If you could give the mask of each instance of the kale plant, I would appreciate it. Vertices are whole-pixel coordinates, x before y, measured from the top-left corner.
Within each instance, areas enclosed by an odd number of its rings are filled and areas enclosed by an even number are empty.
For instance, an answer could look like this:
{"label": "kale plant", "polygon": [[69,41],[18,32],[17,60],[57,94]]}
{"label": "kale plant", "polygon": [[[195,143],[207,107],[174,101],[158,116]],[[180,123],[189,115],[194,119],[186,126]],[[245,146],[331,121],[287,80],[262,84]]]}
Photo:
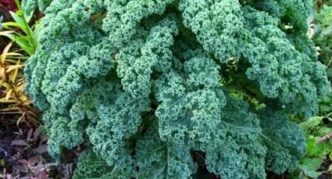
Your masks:
{"label": "kale plant", "polygon": [[311,0],[119,0],[53,0],[45,11],[38,38],[39,46],[35,54],[29,59],[25,72],[28,83],[26,90],[33,100],[34,104],[43,111],[43,118],[49,137],[49,151],[54,157],[59,159],[63,150],[82,146],[87,149],[81,154],[74,178],[88,177],[107,178],[195,178],[205,167],[210,173],[225,179],[266,178],[266,171],[281,173],[295,168],[299,159],[305,153],[305,137],[303,131],[287,118],[296,115],[310,118],[317,110],[317,99],[328,93],[330,89],[324,66],[317,61],[314,43],[306,36],[307,28],[307,18],[312,7]]}

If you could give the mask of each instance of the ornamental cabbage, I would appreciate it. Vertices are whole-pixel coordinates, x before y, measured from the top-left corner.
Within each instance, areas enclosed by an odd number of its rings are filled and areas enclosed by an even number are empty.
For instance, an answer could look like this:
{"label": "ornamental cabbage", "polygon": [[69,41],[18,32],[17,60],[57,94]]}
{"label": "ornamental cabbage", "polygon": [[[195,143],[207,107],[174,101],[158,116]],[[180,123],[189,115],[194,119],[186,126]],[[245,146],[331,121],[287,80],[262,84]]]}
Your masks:
{"label": "ornamental cabbage", "polygon": [[[294,123],[289,120],[290,116],[310,117],[317,112],[317,99],[326,95],[330,90],[324,66],[317,61],[314,44],[306,35],[308,26],[306,21],[311,9],[311,0],[102,0],[48,0],[49,6],[44,10],[45,16],[41,21],[38,39],[39,46],[35,54],[29,58],[25,71],[27,82],[26,90],[37,107],[43,111],[43,120],[49,136],[49,151],[53,157],[59,159],[63,150],[83,146],[87,149],[80,156],[74,178],[173,178],[178,179],[198,177],[205,170],[214,175],[226,179],[265,178],[267,171],[281,173],[296,168],[298,160],[305,152],[305,139],[303,131]],[[25,7],[38,7],[37,1],[27,1]]]}

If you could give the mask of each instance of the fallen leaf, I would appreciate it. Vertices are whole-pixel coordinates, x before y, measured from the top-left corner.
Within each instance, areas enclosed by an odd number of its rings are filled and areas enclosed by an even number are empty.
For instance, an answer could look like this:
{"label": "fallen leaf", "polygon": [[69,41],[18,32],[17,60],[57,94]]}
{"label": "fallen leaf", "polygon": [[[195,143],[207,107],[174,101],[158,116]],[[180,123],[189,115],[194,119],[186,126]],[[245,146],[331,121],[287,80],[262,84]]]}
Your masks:
{"label": "fallen leaf", "polygon": [[47,153],[47,145],[41,145],[35,149],[33,150],[39,154]]}
{"label": "fallen leaf", "polygon": [[11,145],[14,146],[12,145],[21,146],[26,146],[29,144],[27,142],[21,139],[19,139],[11,141]]}

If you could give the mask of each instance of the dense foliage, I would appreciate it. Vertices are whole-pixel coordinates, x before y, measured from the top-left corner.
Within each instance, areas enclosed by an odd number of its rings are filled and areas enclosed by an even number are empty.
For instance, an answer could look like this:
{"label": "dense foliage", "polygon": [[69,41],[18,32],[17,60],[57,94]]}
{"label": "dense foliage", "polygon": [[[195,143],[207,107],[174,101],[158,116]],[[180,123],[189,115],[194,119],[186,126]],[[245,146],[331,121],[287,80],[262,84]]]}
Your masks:
{"label": "dense foliage", "polygon": [[321,61],[329,67],[327,71],[328,71],[328,76],[331,82],[332,76],[332,70],[331,66],[332,58],[332,1],[330,1],[320,9],[316,10],[318,11],[315,17],[316,23],[317,23],[316,28],[317,33],[314,37],[314,39],[315,43],[319,46],[320,50],[319,51],[320,56],[319,60]]}
{"label": "dense foliage", "polygon": [[[293,173],[298,178],[332,178],[332,107],[332,93],[330,92],[324,99],[320,100],[318,116],[311,117],[310,119],[302,121],[300,125],[305,131],[307,138],[307,148],[305,156],[301,159],[298,172]],[[314,31],[313,38],[315,42],[318,53],[318,60],[325,64],[327,67],[327,73],[330,83],[332,79],[332,70],[331,66],[332,58],[332,0],[317,0],[316,2],[315,15],[311,27]]]}
{"label": "dense foliage", "polygon": [[[44,113],[43,117],[49,136],[49,152],[58,159],[64,148],[71,149],[81,145],[88,150],[82,153],[74,178],[79,176],[113,178],[191,178],[204,166],[212,173],[223,178],[265,178],[267,170],[278,173],[295,168],[298,160],[305,153],[305,139],[303,131],[295,124],[288,120],[289,115],[312,116],[317,110],[317,99],[327,94],[330,90],[324,67],[317,60],[314,44],[306,35],[308,26],[306,21],[312,7],[309,0],[269,0],[261,1],[223,0],[217,1],[204,0],[53,0],[45,12],[38,38],[39,47],[29,60],[25,72],[28,83],[27,91],[35,103]],[[38,7],[37,1],[27,1],[26,7]],[[197,160],[197,154],[202,154],[203,159]]]}

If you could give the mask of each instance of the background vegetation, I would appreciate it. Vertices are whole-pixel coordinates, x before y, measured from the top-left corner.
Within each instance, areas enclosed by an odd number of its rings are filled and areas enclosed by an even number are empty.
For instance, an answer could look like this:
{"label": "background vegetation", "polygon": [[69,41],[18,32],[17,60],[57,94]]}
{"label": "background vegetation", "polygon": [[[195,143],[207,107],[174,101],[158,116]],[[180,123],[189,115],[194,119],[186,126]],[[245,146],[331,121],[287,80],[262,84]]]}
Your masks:
{"label": "background vegetation", "polygon": [[25,80],[23,74],[24,65],[28,57],[34,53],[37,45],[36,39],[39,14],[33,12],[28,16],[24,15],[20,6],[20,2],[12,0],[0,0],[0,21],[2,21],[0,27],[0,178],[35,178],[42,179],[51,177],[56,178],[68,178],[71,174],[72,168],[72,164],[56,164],[47,153],[47,138],[44,133],[41,124],[39,113],[37,109],[33,107],[31,101],[24,91],[25,85]]}
{"label": "background vegetation", "polygon": [[[330,140],[332,137],[332,93],[320,101],[319,116],[313,117],[306,121],[299,120],[300,125],[306,131],[307,137],[307,151],[305,157],[301,160],[301,164],[298,172],[293,176],[296,178],[332,178],[332,140]],[[316,9],[314,10],[313,17],[311,20],[311,33],[309,30],[309,35],[313,35],[313,39],[317,46],[317,52],[319,56],[319,60],[327,66],[328,77],[331,83],[332,77],[332,1],[316,0]]]}

